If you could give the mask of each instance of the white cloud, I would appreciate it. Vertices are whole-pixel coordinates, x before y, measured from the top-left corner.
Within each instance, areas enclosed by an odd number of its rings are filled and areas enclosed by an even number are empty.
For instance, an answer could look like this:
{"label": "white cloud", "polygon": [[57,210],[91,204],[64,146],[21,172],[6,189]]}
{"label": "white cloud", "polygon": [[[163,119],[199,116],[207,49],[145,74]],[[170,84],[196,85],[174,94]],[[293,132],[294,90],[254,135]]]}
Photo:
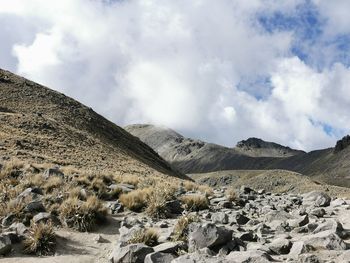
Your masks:
{"label": "white cloud", "polygon": [[[257,0],[247,1],[231,0],[215,1],[203,0],[189,1],[185,0],[175,1],[154,0],[140,1],[112,1],[107,5],[100,1],[66,0],[56,1],[34,0],[5,0],[0,7],[0,19],[4,19],[22,35],[20,28],[26,28],[27,38],[9,38],[6,44],[0,44],[0,48],[12,46],[14,56],[17,60],[17,72],[78,99],[121,125],[137,122],[150,122],[165,125],[184,132],[188,135],[230,145],[249,136],[255,136],[305,149],[333,145],[335,138],[324,131],[321,123],[326,123],[340,129],[349,130],[346,110],[350,107],[346,98],[349,69],[340,64],[318,72],[291,56],[290,45],[293,38],[292,32],[266,33],[257,22],[257,15],[278,10],[283,13],[292,12],[301,0],[278,1],[274,0]],[[271,85],[244,87],[240,85],[243,79],[253,83],[262,77],[271,77]],[[7,57],[0,62],[1,67],[12,66],[13,62]],[[10,34],[5,25],[0,30],[0,36],[5,37]],[[255,98],[257,94],[266,94],[263,100]],[[342,109],[336,108],[338,102]]]}

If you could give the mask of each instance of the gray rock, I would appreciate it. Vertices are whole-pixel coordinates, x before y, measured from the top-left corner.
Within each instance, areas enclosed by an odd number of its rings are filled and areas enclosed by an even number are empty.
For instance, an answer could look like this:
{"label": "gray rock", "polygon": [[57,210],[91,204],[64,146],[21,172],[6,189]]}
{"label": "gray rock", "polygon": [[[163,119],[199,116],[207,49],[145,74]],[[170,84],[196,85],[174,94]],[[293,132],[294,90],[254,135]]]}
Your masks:
{"label": "gray rock", "polygon": [[207,247],[211,249],[212,248],[217,248],[224,245],[232,239],[232,235],[233,231],[223,227],[219,227],[211,223],[207,224],[203,224],[193,223],[189,227],[189,250],[192,251],[203,248]]}
{"label": "gray rock", "polygon": [[171,214],[181,214],[184,210],[180,201],[176,199],[176,200],[167,201],[166,204],[165,203],[167,209],[168,209]]}
{"label": "gray rock", "polygon": [[173,263],[199,263],[203,262],[208,263],[227,263],[230,261],[226,261],[224,258],[218,257],[213,257],[213,253],[211,253],[211,251],[206,248],[194,252],[183,255],[170,262]]}
{"label": "gray rock", "polygon": [[122,190],[123,193],[127,193],[132,191],[135,190],[135,186],[130,184],[113,184],[107,187],[112,190],[118,189],[118,188]]}
{"label": "gray rock", "polygon": [[23,236],[25,235],[28,230],[28,228],[22,223],[13,223],[8,229],[11,231],[15,231],[18,235]]}
{"label": "gray rock", "polygon": [[300,241],[296,241],[298,242],[294,242],[290,250],[290,251],[289,255],[292,256],[296,257],[300,255],[301,254],[307,253],[315,249],[310,245],[304,243],[306,242]]}
{"label": "gray rock", "polygon": [[298,260],[297,262],[300,263],[319,263],[324,262],[320,260],[316,255],[310,254],[301,254],[303,255],[299,255]]}
{"label": "gray rock", "polygon": [[287,223],[290,225],[288,226],[295,227],[300,227],[305,225],[309,223],[309,218],[307,214],[303,216],[301,216],[301,217],[297,219],[293,219],[287,220]]}
{"label": "gray rock", "polygon": [[51,219],[51,214],[46,212],[41,212],[39,213],[33,217],[33,221],[36,223],[44,222],[50,219]]}
{"label": "gray rock", "polygon": [[237,214],[235,218],[237,223],[237,224],[242,225],[244,225],[249,222],[250,219],[247,217],[241,214]]}
{"label": "gray rock", "polygon": [[219,212],[212,214],[211,219],[211,221],[214,223],[227,224],[229,220],[228,219],[228,215],[226,213],[222,212]]}
{"label": "gray rock", "polygon": [[307,245],[313,246],[316,249],[337,250],[343,250],[347,249],[347,246],[343,241],[338,235],[333,233],[332,230],[328,230],[330,231],[325,231],[315,234],[304,236],[300,238],[300,240],[305,242],[306,246]]}
{"label": "gray rock", "polygon": [[311,209],[310,214],[315,216],[319,218],[325,217],[324,216],[326,213],[325,209],[321,208],[316,208],[312,210]]}
{"label": "gray rock", "polygon": [[279,255],[286,254],[288,254],[289,253],[292,246],[292,244],[290,240],[283,238],[278,238],[274,240],[269,245],[269,249],[275,253]]}
{"label": "gray rock", "polygon": [[147,263],[168,263],[175,259],[175,258],[176,257],[171,254],[164,253],[160,252],[154,252],[152,253],[147,255],[145,258],[144,262]]}
{"label": "gray rock", "polygon": [[153,248],[155,252],[170,253],[175,253],[179,250],[187,249],[186,248],[186,243],[182,241],[178,241],[176,242],[168,242],[160,244],[154,247]]}
{"label": "gray rock", "polygon": [[12,245],[11,247],[11,242],[10,238],[6,235],[0,235],[0,255],[5,255],[11,251]]}
{"label": "gray rock", "polygon": [[124,208],[122,204],[121,204],[118,199],[117,201],[112,201],[106,202],[106,206],[108,210],[109,209],[111,214],[115,215],[119,213],[123,212]]}
{"label": "gray rock", "polygon": [[15,216],[15,215],[11,213],[9,214],[3,218],[2,223],[2,227],[6,228],[7,227],[11,225],[14,221],[16,217]]}
{"label": "gray rock", "polygon": [[239,233],[238,238],[243,241],[252,242],[257,241],[257,236],[252,232],[245,232],[240,234]]}
{"label": "gray rock", "polygon": [[327,220],[326,222],[319,225],[317,227],[313,232],[314,234],[319,233],[325,231],[330,231],[335,234],[342,238],[347,238],[348,236],[348,232],[345,230],[344,229],[341,223],[333,219],[329,219],[331,220]]}
{"label": "gray rock", "polygon": [[44,171],[43,176],[46,180],[47,179],[52,176],[64,177],[64,173],[61,171],[60,171],[58,167],[52,167],[54,168],[49,168]]}
{"label": "gray rock", "polygon": [[32,188],[28,188],[24,190],[21,194],[19,194],[17,198],[20,199],[25,198],[29,196],[31,196],[33,200],[36,199],[41,198],[43,194],[42,190],[39,188],[36,187]]}
{"label": "gray rock", "polygon": [[153,248],[147,246],[139,243],[140,244],[131,244],[123,247],[117,246],[113,251],[111,255],[111,259],[112,263],[131,263],[129,262],[138,263],[143,263],[147,255],[154,252]]}
{"label": "gray rock", "polygon": [[259,250],[253,251],[235,251],[230,253],[225,259],[229,261],[227,262],[239,263],[243,263],[241,262],[248,263],[265,263],[269,262],[273,260],[270,255],[262,251],[257,251]]}
{"label": "gray rock", "polygon": [[28,212],[32,214],[43,212],[45,212],[46,211],[44,206],[41,201],[33,201],[29,203],[25,206],[24,211]]}
{"label": "gray rock", "polygon": [[303,196],[303,204],[310,205],[310,204],[315,206],[316,207],[325,207],[329,206],[331,201],[331,197],[327,194],[323,192],[314,191],[308,193]]}

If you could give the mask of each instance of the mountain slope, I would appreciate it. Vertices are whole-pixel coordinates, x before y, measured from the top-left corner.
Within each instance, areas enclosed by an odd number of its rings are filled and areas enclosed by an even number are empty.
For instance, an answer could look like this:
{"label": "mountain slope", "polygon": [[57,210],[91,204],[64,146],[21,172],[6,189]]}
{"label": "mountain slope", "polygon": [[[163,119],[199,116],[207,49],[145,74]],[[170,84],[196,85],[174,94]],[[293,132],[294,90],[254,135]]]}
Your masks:
{"label": "mountain slope", "polygon": [[154,151],[148,146],[116,125],[96,113],[91,109],[66,96],[4,70],[0,70],[0,160],[15,157],[24,160],[29,160],[37,162],[50,162],[62,165],[72,165],[86,169],[100,170],[109,169],[123,174],[130,173],[143,175],[155,173],[161,173],[184,178],[186,177],[174,170]]}
{"label": "mountain slope", "polygon": [[202,173],[227,170],[259,170],[282,169],[297,172],[306,175],[314,176],[325,182],[342,186],[350,186],[350,154],[349,139],[345,138],[338,142],[336,148],[332,148],[314,151],[307,153],[300,151],[294,150],[284,146],[254,138],[249,139],[238,143],[236,147],[230,148],[187,138],[167,128],[150,125],[131,125],[124,128],[128,131],[139,138],[150,146],[172,165],[185,173]]}

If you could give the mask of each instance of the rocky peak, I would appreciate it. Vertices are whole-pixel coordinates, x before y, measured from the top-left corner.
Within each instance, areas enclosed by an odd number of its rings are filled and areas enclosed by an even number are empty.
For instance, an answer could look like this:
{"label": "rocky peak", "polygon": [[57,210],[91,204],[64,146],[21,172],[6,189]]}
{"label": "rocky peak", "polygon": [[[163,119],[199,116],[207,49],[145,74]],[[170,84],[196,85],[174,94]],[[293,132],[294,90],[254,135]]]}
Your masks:
{"label": "rocky peak", "polygon": [[343,150],[349,146],[350,144],[350,136],[348,135],[344,136],[341,140],[338,140],[334,149],[334,153],[337,153]]}

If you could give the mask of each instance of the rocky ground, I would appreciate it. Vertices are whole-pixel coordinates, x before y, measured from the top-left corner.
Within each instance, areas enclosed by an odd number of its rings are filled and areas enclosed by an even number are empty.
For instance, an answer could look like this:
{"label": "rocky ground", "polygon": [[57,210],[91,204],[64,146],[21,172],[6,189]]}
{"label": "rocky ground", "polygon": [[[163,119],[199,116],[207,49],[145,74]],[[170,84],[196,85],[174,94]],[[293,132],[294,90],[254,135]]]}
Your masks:
{"label": "rocky ground", "polygon": [[[350,200],[332,198],[323,192],[310,192],[302,195],[294,194],[279,194],[269,193],[262,190],[257,191],[245,186],[235,192],[222,188],[213,191],[208,198],[208,206],[195,203],[190,207],[178,201],[185,197],[206,196],[199,192],[186,190],[181,185],[176,193],[177,199],[166,203],[170,213],[166,219],[152,218],[143,212],[131,212],[118,201],[110,201],[105,204],[110,210],[111,214],[106,224],[93,233],[82,233],[60,228],[56,232],[58,241],[55,255],[50,257],[23,257],[20,246],[12,244],[26,232],[26,226],[18,224],[6,226],[6,219],[2,220],[3,232],[0,238],[0,254],[10,253],[1,262],[135,262],[292,262],[350,262]],[[36,214],[38,218],[44,214]]]}

